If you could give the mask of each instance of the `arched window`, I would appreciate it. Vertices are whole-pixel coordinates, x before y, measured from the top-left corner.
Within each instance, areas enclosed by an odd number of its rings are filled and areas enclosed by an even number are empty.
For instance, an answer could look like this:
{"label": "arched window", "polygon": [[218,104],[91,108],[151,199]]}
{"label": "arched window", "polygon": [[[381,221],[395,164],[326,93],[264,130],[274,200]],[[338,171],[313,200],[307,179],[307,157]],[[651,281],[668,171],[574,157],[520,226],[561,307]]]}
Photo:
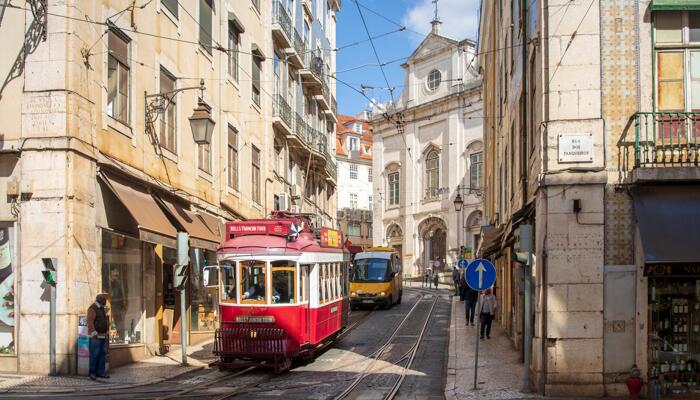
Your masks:
{"label": "arched window", "polygon": [[437,197],[439,189],[439,154],[436,150],[432,150],[427,154],[426,159],[426,190],[425,197],[430,198]]}
{"label": "arched window", "polygon": [[432,91],[436,90],[439,86],[441,82],[441,72],[435,69],[430,72],[427,79],[427,83],[428,89]]}

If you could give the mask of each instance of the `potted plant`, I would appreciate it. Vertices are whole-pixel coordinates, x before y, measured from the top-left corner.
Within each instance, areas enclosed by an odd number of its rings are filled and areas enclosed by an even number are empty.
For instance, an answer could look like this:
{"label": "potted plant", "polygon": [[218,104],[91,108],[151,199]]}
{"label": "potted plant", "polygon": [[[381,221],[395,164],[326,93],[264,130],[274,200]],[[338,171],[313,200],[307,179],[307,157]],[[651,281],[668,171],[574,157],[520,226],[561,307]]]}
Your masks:
{"label": "potted plant", "polygon": [[634,400],[638,399],[639,394],[641,391],[643,384],[643,380],[641,377],[641,372],[635,363],[631,368],[629,377],[626,379],[626,383],[629,393],[629,399]]}

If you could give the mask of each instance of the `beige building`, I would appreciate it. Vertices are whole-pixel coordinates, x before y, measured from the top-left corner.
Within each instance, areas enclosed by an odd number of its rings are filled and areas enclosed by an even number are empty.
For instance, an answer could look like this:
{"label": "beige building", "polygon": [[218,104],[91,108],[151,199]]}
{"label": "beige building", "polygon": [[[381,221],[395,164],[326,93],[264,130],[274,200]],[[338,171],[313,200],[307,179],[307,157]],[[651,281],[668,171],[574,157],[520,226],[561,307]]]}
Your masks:
{"label": "beige building", "polygon": [[[374,189],[373,244],[396,247],[401,254],[405,275],[420,276],[438,260],[443,267],[457,262],[460,246],[472,247],[480,235],[481,207],[480,194],[482,158],[481,78],[475,70],[476,43],[468,39],[459,41],[439,34],[440,21],[435,19],[432,23],[433,28],[402,66],[404,70],[404,88],[395,103],[376,107],[373,114],[373,183]],[[457,212],[454,207],[454,200],[458,195],[462,198],[463,208]]]}
{"label": "beige building", "polygon": [[[483,72],[485,161],[484,234],[479,253],[494,260],[498,270],[497,292],[502,303],[500,319],[516,346],[523,346],[532,388],[549,395],[576,396],[624,395],[627,391],[624,381],[635,363],[651,392],[656,381],[664,397],[697,395],[697,363],[700,359],[700,257],[698,228],[700,202],[696,104],[700,98],[696,86],[699,2],[690,0],[617,1],[582,0],[521,3],[498,0],[482,2],[479,69]],[[534,226],[534,253],[529,266],[518,242],[527,225]],[[529,285],[533,287],[531,299],[525,298]],[[526,313],[528,299],[533,307]]]}
{"label": "beige building", "polygon": [[[334,107],[334,85],[323,86],[325,75],[333,71],[335,61],[327,55],[322,66],[314,57],[333,46],[339,1],[322,2],[238,0],[157,0],[140,7],[130,0],[63,2],[48,0],[48,15],[39,1],[13,2],[0,22],[4,58],[0,63],[0,144],[0,199],[0,282],[4,300],[0,314],[0,370],[43,373],[49,371],[48,304],[41,272],[43,257],[57,257],[57,363],[59,373],[76,373],[79,316],[83,315],[97,293],[107,292],[111,311],[110,366],[115,366],[160,353],[181,342],[179,293],[172,286],[172,269],[176,259],[176,232],[185,231],[190,234],[191,265],[187,287],[187,340],[192,344],[212,336],[216,323],[216,293],[203,287],[201,267],[216,262],[215,248],[222,237],[221,223],[225,220],[263,217],[275,209],[312,211],[320,215],[319,223],[335,224],[335,173],[329,143],[334,144],[334,123],[321,125],[329,113],[319,113],[320,103]],[[308,108],[294,107],[295,119],[301,121],[289,132],[280,133],[278,72],[284,68],[298,104],[309,104]],[[214,126],[210,144],[195,143],[189,121],[200,97],[209,107]],[[283,31],[280,10],[294,10],[299,25],[309,24],[308,34],[300,35]],[[319,54],[305,51],[305,43],[318,45]]]}

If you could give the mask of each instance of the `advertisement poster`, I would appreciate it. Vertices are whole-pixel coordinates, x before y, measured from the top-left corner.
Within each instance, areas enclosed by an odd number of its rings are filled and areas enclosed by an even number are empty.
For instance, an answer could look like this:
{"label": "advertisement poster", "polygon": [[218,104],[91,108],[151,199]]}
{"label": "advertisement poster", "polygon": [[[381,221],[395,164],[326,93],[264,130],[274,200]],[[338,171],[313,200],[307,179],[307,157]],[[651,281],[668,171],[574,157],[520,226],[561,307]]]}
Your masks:
{"label": "advertisement poster", "polygon": [[78,318],[78,328],[77,351],[77,363],[78,375],[88,375],[89,371],[89,337],[87,325],[87,315],[80,315]]}
{"label": "advertisement poster", "polygon": [[5,223],[0,226],[0,354],[15,354],[15,315],[14,298],[15,294],[13,266],[13,250],[14,246],[13,235],[13,228],[11,223]]}

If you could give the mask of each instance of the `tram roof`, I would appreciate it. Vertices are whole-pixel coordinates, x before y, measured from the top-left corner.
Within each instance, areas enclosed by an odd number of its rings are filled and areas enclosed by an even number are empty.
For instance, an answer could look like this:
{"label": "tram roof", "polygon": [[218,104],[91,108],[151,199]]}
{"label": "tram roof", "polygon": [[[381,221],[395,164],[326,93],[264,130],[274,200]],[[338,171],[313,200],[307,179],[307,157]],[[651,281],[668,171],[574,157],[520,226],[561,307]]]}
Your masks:
{"label": "tram roof", "polygon": [[286,237],[273,235],[251,235],[237,236],[223,242],[218,248],[218,252],[224,254],[238,253],[256,255],[299,255],[305,252],[343,253],[343,248],[322,247],[311,233],[301,232],[296,240],[292,241],[288,241]]}
{"label": "tram roof", "polygon": [[355,255],[355,260],[362,259],[390,259],[393,253],[385,251],[370,251],[366,252],[362,252]]}

